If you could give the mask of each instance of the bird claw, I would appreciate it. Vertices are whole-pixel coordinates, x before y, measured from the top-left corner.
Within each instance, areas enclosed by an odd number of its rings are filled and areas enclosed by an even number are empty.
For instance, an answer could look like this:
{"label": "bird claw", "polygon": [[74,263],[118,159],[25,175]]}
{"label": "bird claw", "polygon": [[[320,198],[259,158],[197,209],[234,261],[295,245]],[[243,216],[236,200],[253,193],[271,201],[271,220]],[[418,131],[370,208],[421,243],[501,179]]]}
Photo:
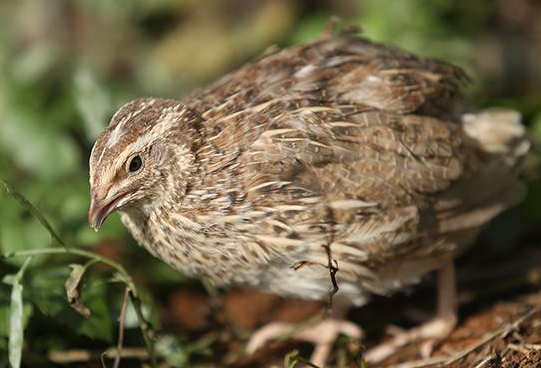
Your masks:
{"label": "bird claw", "polygon": [[449,317],[438,317],[433,319],[422,325],[410,330],[402,330],[394,327],[392,332],[393,336],[391,340],[381,344],[367,351],[364,356],[365,360],[372,363],[378,363],[392,355],[400,348],[414,341],[425,340],[429,340],[422,343],[419,352],[422,358],[428,358],[434,350],[452,331],[456,323],[456,319],[453,315]]}
{"label": "bird claw", "polygon": [[333,344],[341,333],[355,339],[361,339],[364,334],[361,328],[355,324],[349,321],[333,319],[326,319],[311,326],[300,329],[296,326],[291,324],[280,322],[274,322],[266,325],[253,334],[246,348],[246,352],[250,354],[262,347],[271,340],[278,339],[289,335],[294,339],[310,342],[314,344],[315,348],[310,361],[317,366],[323,367],[331,351]]}
{"label": "bird claw", "polygon": [[280,322],[273,322],[264,326],[253,333],[246,347],[246,353],[251,354],[258,350],[272,340],[278,339],[292,333],[294,326],[291,324]]}

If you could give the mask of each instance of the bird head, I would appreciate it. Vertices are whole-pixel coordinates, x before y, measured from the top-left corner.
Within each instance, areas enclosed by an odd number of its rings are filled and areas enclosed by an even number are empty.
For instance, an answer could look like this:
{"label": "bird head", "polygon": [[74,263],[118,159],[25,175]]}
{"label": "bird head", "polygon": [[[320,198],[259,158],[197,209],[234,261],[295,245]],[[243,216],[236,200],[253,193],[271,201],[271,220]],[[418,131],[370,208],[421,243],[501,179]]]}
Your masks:
{"label": "bird head", "polygon": [[92,150],[90,160],[90,178],[91,202],[88,215],[89,223],[97,231],[108,216],[112,213],[120,210],[137,213],[148,214],[168,195],[185,191],[194,168],[195,156],[193,149],[199,137],[194,123],[197,118],[194,113],[177,101],[153,98],[134,100],[123,106],[113,117],[109,125],[98,138]]}

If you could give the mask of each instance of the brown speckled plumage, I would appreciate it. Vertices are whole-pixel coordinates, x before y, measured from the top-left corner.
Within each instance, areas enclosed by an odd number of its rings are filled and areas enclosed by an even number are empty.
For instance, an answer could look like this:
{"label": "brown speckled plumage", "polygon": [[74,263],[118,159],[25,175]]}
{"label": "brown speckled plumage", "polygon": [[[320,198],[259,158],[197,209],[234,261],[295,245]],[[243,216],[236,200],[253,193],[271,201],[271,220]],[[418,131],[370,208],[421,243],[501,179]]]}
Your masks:
{"label": "brown speckled plumage", "polygon": [[[471,243],[482,225],[521,198],[521,186],[517,179],[519,159],[529,150],[516,113],[501,111],[461,116],[457,103],[460,85],[467,80],[463,72],[454,66],[371,43],[351,35],[325,36],[315,41],[263,56],[181,101],[157,99],[138,99],[122,107],[94,145],[90,165],[92,196],[91,219],[97,228],[106,215],[116,210],[122,211],[122,220],[136,239],[156,256],[189,275],[208,278],[221,285],[240,284],[272,291],[282,295],[312,299],[326,299],[331,283],[325,246],[330,244],[331,254],[339,269],[336,276],[340,290],[337,296],[362,305],[371,294],[386,294],[414,282]],[[142,159],[142,169],[129,174],[130,159],[138,154]]]}

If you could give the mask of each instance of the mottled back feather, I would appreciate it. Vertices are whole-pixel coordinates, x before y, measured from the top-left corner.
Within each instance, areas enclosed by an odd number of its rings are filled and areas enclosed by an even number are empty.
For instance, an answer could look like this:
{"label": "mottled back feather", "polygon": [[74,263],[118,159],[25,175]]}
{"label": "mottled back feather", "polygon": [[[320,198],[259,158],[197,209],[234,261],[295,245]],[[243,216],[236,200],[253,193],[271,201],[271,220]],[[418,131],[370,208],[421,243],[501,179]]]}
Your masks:
{"label": "mottled back feather", "polygon": [[[90,169],[100,173],[100,166],[130,145],[135,138],[153,130],[153,124],[166,127],[164,139],[175,163],[153,168],[164,188],[153,191],[152,201],[124,206],[123,221],[138,240],[155,255],[190,275],[206,277],[219,284],[243,284],[303,298],[324,299],[330,285],[326,246],[330,246],[332,258],[337,261],[340,295],[360,305],[373,293],[385,294],[409,284],[471,244],[483,224],[520,199],[518,176],[520,158],[529,150],[524,131],[514,116],[492,120],[490,113],[462,118],[459,110],[460,86],[468,80],[462,70],[449,64],[419,57],[347,34],[320,38],[314,42],[267,54],[178,102],[158,99],[138,100],[120,110],[94,147]],[[95,174],[90,181],[97,187],[100,175]],[[164,114],[162,109],[174,110],[178,115]],[[492,130],[500,134],[483,134]]]}

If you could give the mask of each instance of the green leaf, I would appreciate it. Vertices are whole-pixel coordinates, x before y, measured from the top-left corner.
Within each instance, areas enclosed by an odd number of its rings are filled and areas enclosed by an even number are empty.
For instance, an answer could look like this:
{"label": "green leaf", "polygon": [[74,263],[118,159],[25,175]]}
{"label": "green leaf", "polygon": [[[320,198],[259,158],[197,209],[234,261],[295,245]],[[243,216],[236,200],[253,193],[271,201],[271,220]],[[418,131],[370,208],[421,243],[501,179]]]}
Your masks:
{"label": "green leaf", "polygon": [[[9,336],[9,328],[10,310],[11,288],[3,287],[0,290],[0,337],[5,338],[6,346],[6,352],[7,350],[7,340]],[[23,297],[23,326],[26,327],[33,310],[31,302],[25,302]],[[17,275],[7,275],[15,277]]]}
{"label": "green leaf", "polygon": [[48,232],[52,238],[56,240],[59,244],[63,246],[67,249],[66,245],[60,237],[51,226],[49,223],[37,208],[30,203],[23,195],[18,192],[8,183],[0,178],[0,183],[3,184],[8,194],[12,197],[24,208],[31,213],[32,216],[38,220],[41,224]]}
{"label": "green leaf", "polygon": [[76,315],[74,311],[69,306],[65,299],[64,281],[68,276],[68,271],[66,266],[51,268],[41,268],[33,274],[29,275],[29,280],[27,283],[26,288],[29,297],[32,301],[44,315],[57,319],[62,323],[66,323],[71,317],[72,313]]}
{"label": "green leaf", "polygon": [[190,353],[179,341],[178,339],[173,336],[169,335],[162,335],[156,342],[156,350],[160,355],[164,357],[169,364],[176,367],[181,367],[185,366],[189,363]]}
{"label": "green leaf", "polygon": [[9,313],[10,307],[8,303],[3,304],[3,300],[0,306],[0,336],[8,337],[9,335]]}
{"label": "green leaf", "polygon": [[132,280],[127,277],[123,274],[117,271],[115,271],[112,276],[110,280],[112,281],[110,282],[121,283],[122,283],[128,286],[130,286],[132,282]]}
{"label": "green leaf", "polygon": [[23,334],[23,327],[22,323],[23,319],[23,313],[22,292],[23,288],[21,284],[17,282],[13,285],[11,297],[10,325],[9,348],[9,362],[13,368],[19,368],[22,354]]}
{"label": "green leaf", "polygon": [[77,333],[82,334],[91,338],[109,342],[111,342],[113,337],[113,329],[114,321],[110,312],[114,309],[112,304],[113,298],[107,295],[106,283],[101,285],[89,286],[85,287],[85,292],[82,296],[82,302],[92,310],[92,315],[88,318],[79,317],[80,322],[76,328]]}
{"label": "green leaf", "polygon": [[84,291],[80,297],[82,303],[92,311],[92,315],[87,318],[83,317],[72,308],[66,299],[65,281],[69,276],[66,266],[46,269],[41,269],[30,278],[27,287],[29,297],[36,305],[42,313],[74,332],[95,339],[111,342],[113,334],[113,318],[110,311],[114,310],[117,305],[113,305],[116,301],[110,294],[109,284],[103,283],[94,286],[96,281],[104,281],[88,269],[85,274],[86,284]]}
{"label": "green leaf", "polygon": [[284,367],[287,368],[293,368],[297,367],[297,364],[300,363],[304,366],[306,366],[314,368],[321,368],[308,360],[300,356],[298,350],[294,350],[285,355],[284,360]]}
{"label": "green leaf", "polygon": [[32,258],[28,257],[16,276],[13,280],[13,283],[11,295],[10,316],[9,333],[9,361],[12,368],[19,368],[21,363],[24,328],[24,322],[23,318],[24,314],[22,293],[23,289],[21,282],[25,270]]}
{"label": "green leaf", "polygon": [[284,367],[287,368],[293,368],[297,365],[297,361],[298,362],[296,358],[299,356],[299,352],[298,350],[294,350],[292,351],[291,351],[284,356]]}
{"label": "green leaf", "polygon": [[184,342],[177,337],[172,335],[160,335],[155,344],[156,351],[162,356],[163,356],[170,365],[176,367],[192,366],[193,356],[197,355],[200,356],[211,356],[212,352],[208,345],[211,344],[214,339],[209,340],[204,338],[195,342]]}
{"label": "green leaf", "polygon": [[89,266],[96,261],[88,261],[84,266],[79,264],[70,264],[71,271],[68,278],[66,279],[65,286],[68,301],[73,309],[83,316],[87,318],[91,315],[91,311],[84,305],[80,299],[80,285],[85,272]]}

